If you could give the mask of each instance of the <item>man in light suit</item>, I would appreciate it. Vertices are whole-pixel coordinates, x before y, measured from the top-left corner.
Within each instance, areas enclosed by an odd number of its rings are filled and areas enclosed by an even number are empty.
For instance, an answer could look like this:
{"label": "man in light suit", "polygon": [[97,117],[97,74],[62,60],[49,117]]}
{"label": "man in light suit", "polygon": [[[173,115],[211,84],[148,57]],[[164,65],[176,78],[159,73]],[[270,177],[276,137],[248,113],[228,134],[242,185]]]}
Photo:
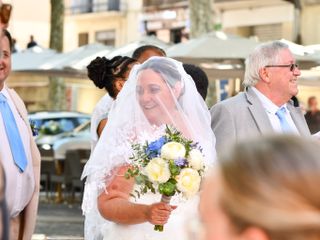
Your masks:
{"label": "man in light suit", "polygon": [[1,37],[2,57],[0,60],[0,93],[2,97],[4,96],[15,120],[23,147],[27,162],[24,170],[19,169],[15,163],[8,135],[6,131],[5,116],[0,112],[0,160],[3,166],[6,177],[6,188],[5,197],[7,201],[8,208],[10,219],[10,239],[15,240],[17,239],[30,240],[32,236],[35,227],[37,212],[39,195],[40,155],[34,140],[28,119],[26,108],[22,100],[13,89],[8,88],[4,83],[11,71],[11,60],[12,40],[8,30],[2,30],[4,35]]}
{"label": "man in light suit", "polygon": [[[246,91],[215,105],[210,109],[212,120],[211,125],[216,137],[216,146],[218,154],[228,150],[229,145],[240,140],[259,135],[284,132],[304,136],[311,136],[302,112],[298,107],[294,107],[291,97],[298,94],[297,79],[301,72],[295,62],[295,60],[287,45],[279,41],[270,42],[262,44],[255,49],[246,60],[245,78],[243,83]],[[284,119],[279,119],[278,110],[282,110]],[[283,127],[283,121],[285,121],[286,128]]]}

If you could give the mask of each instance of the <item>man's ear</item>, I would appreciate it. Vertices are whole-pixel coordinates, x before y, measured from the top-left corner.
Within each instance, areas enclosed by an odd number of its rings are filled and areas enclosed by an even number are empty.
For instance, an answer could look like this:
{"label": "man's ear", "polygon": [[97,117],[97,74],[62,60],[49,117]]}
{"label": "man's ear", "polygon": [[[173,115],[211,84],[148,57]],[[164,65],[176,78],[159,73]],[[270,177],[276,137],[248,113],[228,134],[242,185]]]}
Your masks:
{"label": "man's ear", "polygon": [[269,71],[268,73],[267,68],[263,67],[264,68],[260,68],[259,71],[259,76],[262,81],[268,83],[270,82],[269,77]]}
{"label": "man's ear", "polygon": [[248,228],[242,231],[241,235],[241,239],[250,240],[270,240],[266,233],[261,228],[255,227],[248,227]]}

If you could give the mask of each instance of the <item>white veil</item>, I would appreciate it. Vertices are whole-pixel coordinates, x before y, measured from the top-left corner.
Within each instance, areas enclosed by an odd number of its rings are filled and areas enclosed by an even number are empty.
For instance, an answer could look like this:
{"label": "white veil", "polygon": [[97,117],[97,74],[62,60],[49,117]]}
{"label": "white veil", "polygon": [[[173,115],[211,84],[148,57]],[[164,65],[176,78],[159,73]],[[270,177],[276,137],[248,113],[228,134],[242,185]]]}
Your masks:
{"label": "white veil", "polygon": [[[99,233],[101,228],[101,224],[112,224],[100,216],[97,209],[97,197],[104,190],[111,180],[117,167],[126,164],[130,164],[130,157],[132,153],[132,143],[143,143],[155,140],[164,134],[165,124],[169,124],[175,127],[187,137],[198,143],[202,147],[205,158],[205,162],[206,166],[211,166],[216,158],[215,145],[215,138],[210,125],[210,114],[206,105],[202,98],[198,93],[194,82],[190,76],[185,72],[181,63],[172,59],[163,57],[153,57],[140,65],[135,65],[131,71],[130,75],[122,90],[119,94],[109,114],[108,122],[101,135],[97,145],[83,171],[82,178],[86,177],[86,181],[82,208],[86,218],[85,227],[85,239],[99,239]],[[160,79],[157,83],[153,74],[156,74]]]}

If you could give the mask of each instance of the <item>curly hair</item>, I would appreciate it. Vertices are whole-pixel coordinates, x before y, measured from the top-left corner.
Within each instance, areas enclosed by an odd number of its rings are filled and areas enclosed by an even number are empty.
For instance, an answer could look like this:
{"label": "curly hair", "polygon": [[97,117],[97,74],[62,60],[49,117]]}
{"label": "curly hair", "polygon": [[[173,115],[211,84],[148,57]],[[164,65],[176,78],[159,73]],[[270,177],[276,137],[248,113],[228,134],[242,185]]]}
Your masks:
{"label": "curly hair", "polygon": [[104,57],[98,57],[92,61],[90,63],[87,67],[88,74],[89,80],[90,78],[99,89],[105,88],[109,95],[113,98],[116,98],[117,92],[114,87],[114,83],[118,77],[126,80],[126,76],[125,75],[129,69],[129,65],[137,61],[135,59],[128,57],[116,56],[109,60]]}

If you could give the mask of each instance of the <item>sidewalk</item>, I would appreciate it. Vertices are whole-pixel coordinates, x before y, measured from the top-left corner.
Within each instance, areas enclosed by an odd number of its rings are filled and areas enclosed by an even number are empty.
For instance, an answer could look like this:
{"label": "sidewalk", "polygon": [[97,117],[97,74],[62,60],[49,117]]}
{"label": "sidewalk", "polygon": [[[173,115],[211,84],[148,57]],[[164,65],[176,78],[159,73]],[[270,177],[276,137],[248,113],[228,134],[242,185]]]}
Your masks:
{"label": "sidewalk", "polygon": [[84,218],[81,211],[80,203],[76,203],[71,205],[64,203],[59,204],[55,203],[47,203],[43,201],[40,201],[39,206],[38,215],[36,225],[35,233],[32,239],[35,240],[83,240],[83,228]]}

